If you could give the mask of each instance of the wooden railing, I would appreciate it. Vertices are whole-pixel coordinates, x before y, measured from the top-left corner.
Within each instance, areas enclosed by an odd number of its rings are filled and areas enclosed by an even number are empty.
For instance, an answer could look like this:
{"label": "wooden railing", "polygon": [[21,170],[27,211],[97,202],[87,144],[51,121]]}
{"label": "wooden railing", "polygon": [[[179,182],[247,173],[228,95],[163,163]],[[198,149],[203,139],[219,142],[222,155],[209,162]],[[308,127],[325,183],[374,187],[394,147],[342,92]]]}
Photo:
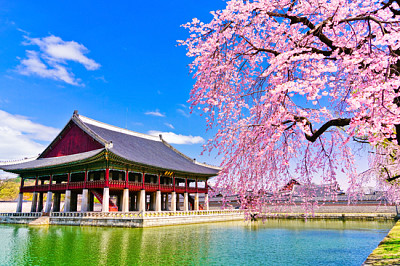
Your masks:
{"label": "wooden railing", "polygon": [[[21,189],[21,192],[25,192],[29,193],[36,192],[41,192],[54,191],[63,191],[67,189],[101,188],[105,188],[105,180],[97,180],[93,181],[87,181],[85,187],[85,182],[82,181],[78,182],[70,182],[67,186],[67,183],[63,183],[59,184],[53,183],[50,187],[48,184],[35,186],[26,186]],[[172,184],[163,184],[159,185],[155,183],[145,183],[144,187],[146,191],[151,192],[155,192],[160,188],[162,192],[170,192],[174,191],[174,188]],[[195,192],[204,193],[208,192],[206,188],[200,188],[190,187],[186,188],[185,186],[176,186],[175,191],[178,193],[183,193],[187,192],[190,193],[197,193]],[[117,180],[109,180],[109,188],[114,188],[123,189],[127,187],[125,181]],[[133,191],[138,191],[142,189],[142,182],[128,182],[128,188]]]}
{"label": "wooden railing", "polygon": [[86,186],[88,188],[103,188],[105,185],[105,180],[96,180],[94,181],[87,181]]}

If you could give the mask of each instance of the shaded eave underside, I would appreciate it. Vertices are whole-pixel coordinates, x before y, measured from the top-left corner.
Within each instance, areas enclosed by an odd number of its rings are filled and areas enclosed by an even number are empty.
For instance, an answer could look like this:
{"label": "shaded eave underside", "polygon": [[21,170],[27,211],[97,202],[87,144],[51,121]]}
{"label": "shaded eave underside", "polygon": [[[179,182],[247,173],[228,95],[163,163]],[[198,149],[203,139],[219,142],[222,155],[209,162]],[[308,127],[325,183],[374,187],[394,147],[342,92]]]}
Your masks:
{"label": "shaded eave underside", "polygon": [[104,149],[99,149],[93,151],[71,155],[63,156],[59,157],[41,158],[31,161],[23,163],[7,165],[0,165],[0,169],[9,172],[17,174],[25,174],[30,172],[51,171],[57,169],[67,168],[90,163],[97,161],[105,160],[105,155],[106,153],[111,162],[116,162],[122,164],[133,166],[134,169],[138,171],[140,170],[145,171],[146,169],[154,171],[173,171],[179,175],[197,175],[200,177],[210,177],[214,176],[218,174],[218,172],[211,174],[198,173],[178,171],[171,169],[164,169],[157,167],[149,165],[140,164],[125,159]]}

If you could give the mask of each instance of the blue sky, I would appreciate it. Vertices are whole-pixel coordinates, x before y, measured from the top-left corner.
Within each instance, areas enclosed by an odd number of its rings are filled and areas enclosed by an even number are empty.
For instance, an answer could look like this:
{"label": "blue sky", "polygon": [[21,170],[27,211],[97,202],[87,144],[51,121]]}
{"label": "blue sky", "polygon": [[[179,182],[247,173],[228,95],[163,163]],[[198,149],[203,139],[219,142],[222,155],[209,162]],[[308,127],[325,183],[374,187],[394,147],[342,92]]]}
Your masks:
{"label": "blue sky", "polygon": [[[196,113],[190,114],[188,99],[194,81],[189,73],[188,65],[192,59],[187,57],[185,48],[177,46],[177,40],[187,39],[189,33],[181,26],[195,17],[206,23],[212,19],[210,11],[224,8],[225,2],[221,0],[131,1],[8,1],[0,0],[0,161],[34,156],[40,153],[69,120],[74,110],[85,116],[107,123],[142,133],[163,132],[163,137],[180,151],[202,162],[218,165],[221,159],[215,159],[215,154],[201,156],[203,141],[212,137],[212,132],[205,133],[205,120]],[[366,157],[359,159],[360,171],[366,169]],[[341,184],[345,186],[345,178],[341,177]]]}
{"label": "blue sky", "polygon": [[7,160],[33,156],[42,151],[63,126],[67,123],[74,110],[79,110],[79,114],[107,123],[139,132],[148,133],[155,131],[164,132],[163,137],[182,152],[203,162],[218,164],[214,156],[199,156],[202,149],[202,141],[211,137],[211,133],[205,133],[205,120],[196,113],[190,115],[188,100],[190,90],[194,82],[189,72],[188,65],[192,60],[186,56],[186,48],[177,46],[177,40],[188,38],[188,32],[180,26],[195,17],[203,21],[211,20],[210,11],[224,8],[225,2],[221,0],[198,1],[190,0],[168,1],[0,1],[0,160]]}

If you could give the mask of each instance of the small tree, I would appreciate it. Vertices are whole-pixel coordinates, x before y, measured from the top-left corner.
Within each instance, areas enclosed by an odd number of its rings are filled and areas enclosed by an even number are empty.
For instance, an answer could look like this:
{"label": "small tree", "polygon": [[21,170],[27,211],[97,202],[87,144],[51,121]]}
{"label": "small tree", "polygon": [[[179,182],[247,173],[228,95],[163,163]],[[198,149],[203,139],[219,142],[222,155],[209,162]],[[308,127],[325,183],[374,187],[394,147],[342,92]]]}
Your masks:
{"label": "small tree", "polygon": [[257,0],[253,1],[231,0],[224,10],[212,12],[213,20],[206,24],[196,19],[184,26],[190,31],[191,37],[180,43],[188,47],[188,56],[194,57],[191,67],[196,82],[191,92],[191,103],[205,114],[208,128],[217,127],[215,137],[207,143],[209,150],[216,148],[223,157],[222,171],[216,184],[223,190],[239,194],[245,208],[249,193],[267,195],[266,190],[273,196],[258,197],[258,207],[271,198],[274,202],[281,197],[280,188],[295,176],[301,184],[310,185],[315,177],[322,175],[324,182],[335,183],[337,170],[345,172],[349,178],[349,191],[355,191],[366,179],[367,175],[356,175],[352,148],[348,146],[349,141],[368,143],[376,149],[370,164],[378,178],[378,185],[390,192],[390,200],[399,202],[398,186],[393,181],[399,173],[397,166],[400,140],[400,95],[399,91],[400,81],[400,0],[394,0],[334,0],[330,1],[318,0]]}

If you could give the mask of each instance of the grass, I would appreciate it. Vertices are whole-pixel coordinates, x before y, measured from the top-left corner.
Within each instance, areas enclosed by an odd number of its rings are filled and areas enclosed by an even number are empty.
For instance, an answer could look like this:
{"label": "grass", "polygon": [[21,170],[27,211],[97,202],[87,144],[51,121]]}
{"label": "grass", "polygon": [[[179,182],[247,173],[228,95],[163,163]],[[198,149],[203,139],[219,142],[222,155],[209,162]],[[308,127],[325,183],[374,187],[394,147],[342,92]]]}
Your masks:
{"label": "grass", "polygon": [[365,265],[400,265],[400,221],[395,224],[395,225],[389,233],[381,242],[378,247],[374,250],[366,260]]}

